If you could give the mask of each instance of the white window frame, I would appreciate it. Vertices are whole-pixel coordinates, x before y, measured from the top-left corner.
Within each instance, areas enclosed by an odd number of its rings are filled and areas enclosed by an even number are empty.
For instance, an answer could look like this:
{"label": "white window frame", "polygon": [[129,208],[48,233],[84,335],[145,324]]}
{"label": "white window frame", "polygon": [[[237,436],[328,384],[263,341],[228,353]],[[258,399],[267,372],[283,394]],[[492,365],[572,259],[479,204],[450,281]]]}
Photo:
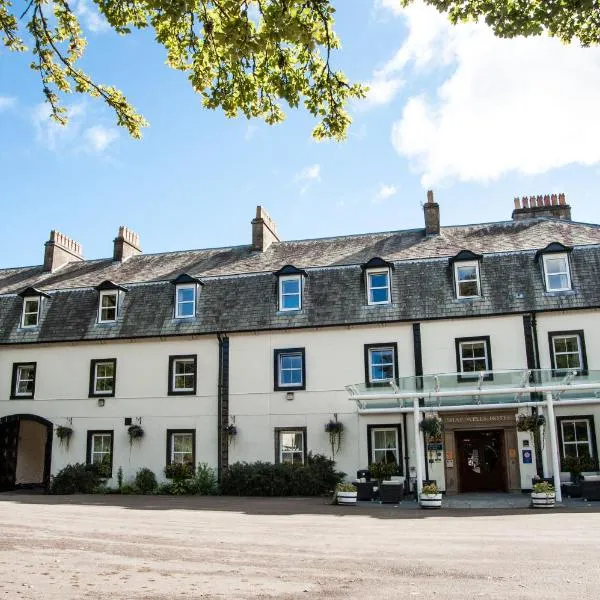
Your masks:
{"label": "white window frame", "polygon": [[[197,289],[197,284],[193,283],[183,284],[176,285],[175,296],[175,318],[179,319],[192,318],[196,317]],[[191,289],[193,293],[193,300],[179,301],[179,292],[190,289]],[[180,305],[187,305],[189,304],[193,304],[193,311],[191,315],[181,314]]]}
{"label": "white window frame", "polygon": [[[486,372],[490,370],[490,357],[489,357],[487,340],[483,338],[479,340],[459,341],[459,355],[461,375],[466,377],[473,376],[477,376],[481,372]],[[476,358],[466,357],[463,356],[463,348],[466,346],[472,346],[475,345],[483,345],[485,363],[486,369],[473,371],[475,370],[465,371],[464,366],[465,362],[475,362],[475,360],[481,360],[481,357]]]}
{"label": "white window frame", "polygon": [[[98,323],[104,323],[114,322],[118,320],[119,307],[119,294],[117,290],[109,290],[100,292],[98,310]],[[114,297],[115,301],[114,307],[103,307],[103,299],[108,297]],[[103,311],[111,310],[114,308],[115,314],[115,318],[103,318]]]}
{"label": "white window frame", "polygon": [[[278,442],[279,446],[279,463],[281,464],[285,463],[292,464],[304,464],[305,449],[306,441],[305,431],[301,429],[296,430],[279,430],[278,433],[279,438]],[[299,450],[290,450],[284,451],[283,440],[283,435],[297,435],[299,433],[301,437],[302,445]],[[287,455],[291,455],[291,461],[287,461],[283,459],[284,454]],[[299,461],[295,458],[299,454]]]}
{"label": "white window frame", "polygon": [[[91,436],[90,451],[90,455],[89,459],[91,464],[102,465],[105,456],[111,457],[111,463],[112,461],[112,443],[113,433],[92,433]],[[108,451],[101,450],[96,452],[95,447],[96,439],[102,439],[107,438],[109,442],[108,444],[109,448]],[[101,460],[97,461],[94,460],[95,456],[99,456]]]}
{"label": "white window frame", "polygon": [[[170,432],[170,464],[186,464],[193,465],[195,460],[194,455],[194,432]],[[175,439],[178,437],[182,437],[189,438],[191,442],[191,451],[189,452],[175,451]],[[191,456],[191,460],[185,461],[184,457],[189,454]],[[180,460],[176,460],[176,456],[180,456]]]}
{"label": "white window frame", "polygon": [[[389,268],[378,268],[376,269],[366,269],[367,287],[367,301],[368,305],[374,305],[391,304],[391,273]],[[386,287],[378,286],[373,286],[371,282],[371,277],[377,275],[386,275]],[[372,290],[386,289],[387,293],[387,299],[382,301],[375,301],[372,296]]]}
{"label": "white window frame", "polygon": [[[458,261],[454,263],[454,269],[455,287],[456,297],[460,299],[481,297],[480,271],[479,266],[479,261]],[[477,289],[477,294],[473,295],[462,295],[460,292],[460,283],[468,283],[476,280]],[[459,281],[459,268],[464,267],[470,268],[475,267],[476,274],[476,278],[475,280],[471,279]]]}
{"label": "white window frame", "polygon": [[[579,457],[579,445],[588,444],[588,454],[590,458],[594,458],[593,452],[592,435],[590,419],[584,418],[575,418],[571,419],[563,419],[560,421],[562,446],[562,458],[566,458],[568,456],[565,450],[565,446],[575,446],[576,452],[576,456]],[[576,427],[574,427],[575,437],[575,441],[565,441],[565,434],[564,427],[565,423],[572,425],[576,423],[585,423],[587,430],[587,440],[577,440],[576,433]]]}
{"label": "white window frame", "polygon": [[[395,353],[397,349],[393,346],[384,346],[386,345],[369,348],[368,351],[368,365],[369,383],[385,383],[395,380],[397,376],[396,371],[396,358]],[[388,378],[376,379],[373,378],[373,365],[372,358],[374,352],[388,351],[391,350],[392,354],[391,364],[392,368],[392,377]],[[387,365],[390,363],[381,363],[381,365]]]}
{"label": "white window frame", "polygon": [[[116,379],[116,363],[111,360],[106,360],[104,361],[98,361],[94,363],[93,372],[93,395],[115,395]],[[101,377],[98,376],[98,368],[105,365],[111,365],[113,369],[112,377],[103,376]],[[98,390],[98,380],[107,380],[112,379],[112,390]]]}
{"label": "white window frame", "polygon": [[[192,392],[195,390],[196,384],[196,358],[174,358],[172,366],[172,374],[171,389],[173,393]],[[191,387],[177,387],[176,382],[178,377],[183,378],[189,377],[193,377],[193,382]],[[191,364],[194,368],[193,373],[177,373],[177,364]]]}
{"label": "white window frame", "polygon": [[[14,382],[15,388],[13,391],[13,395],[16,397],[25,397],[29,398],[33,396],[35,388],[36,368],[35,364],[19,364],[16,366],[15,383]],[[33,386],[33,391],[27,391],[23,392],[19,391],[21,381],[22,382],[32,382]],[[21,374],[23,370],[30,370],[32,373],[30,378],[22,378]]]}
{"label": "white window frame", "polygon": [[[21,327],[26,328],[30,328],[39,326],[39,320],[41,305],[41,297],[37,296],[28,296],[23,298],[23,305],[21,323]],[[26,324],[25,321],[27,315],[35,315],[35,323]],[[29,302],[34,302],[38,305],[35,311],[27,310],[27,306]]]}
{"label": "white window frame", "polygon": [[[291,275],[283,275],[279,276],[278,288],[279,292],[279,311],[297,311],[302,309],[302,301],[303,283],[301,274],[293,274]],[[298,282],[298,292],[292,294],[283,292],[284,282],[295,280]],[[298,296],[298,307],[284,307],[284,296]]]}
{"label": "white window frame", "polygon": [[[585,370],[582,349],[582,343],[581,336],[576,333],[571,334],[551,334],[552,351],[555,370],[565,371],[571,369],[579,371]],[[557,351],[555,343],[557,339],[567,339],[570,338],[575,338],[577,341],[577,352],[567,352]],[[577,354],[579,361],[579,367],[570,367],[564,368],[558,366],[557,355],[567,355],[569,356]]]}
{"label": "white window frame", "polygon": [[[545,287],[547,292],[569,291],[572,287],[569,258],[567,253],[551,253],[543,255],[543,266],[545,282]],[[552,275],[566,275],[567,279],[567,287],[553,288],[550,285],[549,275],[547,263],[552,260],[555,260],[560,259],[564,260],[565,270],[557,273],[553,273]]]}
{"label": "white window frame", "polygon": [[[278,355],[278,387],[286,388],[291,387],[296,388],[304,386],[304,379],[303,375],[304,369],[304,353],[300,351],[291,351],[289,352],[280,352]],[[300,382],[283,383],[282,373],[285,371],[300,371]],[[284,369],[282,364],[285,357],[300,357],[300,368],[288,368]]]}
{"label": "white window frame", "polygon": [[381,462],[376,460],[376,451],[386,451],[392,448],[377,448],[375,444],[375,436],[376,432],[393,432],[395,439],[395,445],[394,447],[397,465],[401,465],[400,458],[400,442],[397,427],[391,427],[379,426],[370,428],[371,440],[371,453],[370,462],[373,463]]}

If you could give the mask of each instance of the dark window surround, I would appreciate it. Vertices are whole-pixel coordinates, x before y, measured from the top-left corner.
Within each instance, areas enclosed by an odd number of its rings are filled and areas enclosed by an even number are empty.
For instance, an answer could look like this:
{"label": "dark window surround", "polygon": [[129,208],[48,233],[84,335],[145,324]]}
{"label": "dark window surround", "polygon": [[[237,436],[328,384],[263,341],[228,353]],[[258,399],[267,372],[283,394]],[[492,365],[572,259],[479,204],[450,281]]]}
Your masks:
{"label": "dark window surround", "polygon": [[280,465],[280,433],[285,432],[301,432],[303,435],[303,458],[304,464],[306,464],[308,452],[307,451],[307,429],[304,425],[304,427],[278,427],[274,428],[275,456],[275,463]]}
{"label": "dark window surround", "polygon": [[[460,350],[460,344],[463,342],[484,342],[486,345],[488,364],[488,372],[493,370],[490,336],[473,336],[471,337],[455,338],[456,363],[457,367],[457,381],[461,382],[474,380],[474,376],[460,375],[462,371],[462,366]],[[493,380],[493,374],[490,373],[484,376],[484,381],[489,381]]]}
{"label": "dark window surround", "polygon": [[[587,375],[588,367],[586,349],[585,345],[584,330],[569,330],[567,331],[554,331],[548,332],[548,341],[551,364],[551,368],[556,370],[556,364],[554,352],[553,338],[563,336],[579,336],[580,347],[582,362],[582,369],[578,370],[578,374]],[[555,377],[562,377],[563,370],[552,374]]]}
{"label": "dark window surround", "polygon": [[[89,398],[108,397],[114,397],[116,392],[117,372],[117,358],[107,358],[105,359],[92,359],[90,363],[90,371],[89,394]],[[113,362],[113,388],[112,392],[100,392],[96,393],[94,389],[96,365],[99,363],[109,363]]]}
{"label": "dark window surround", "polygon": [[[11,400],[28,399],[33,399],[35,394],[35,390],[37,371],[37,362],[20,362],[18,363],[13,363],[12,379],[11,384],[11,391],[10,398]],[[16,394],[17,372],[20,367],[28,367],[32,365],[34,370],[33,379],[33,390],[31,394]]]}
{"label": "dark window surround", "polygon": [[110,434],[111,438],[110,457],[111,455],[110,472],[107,477],[112,478],[112,473],[114,461],[114,430],[88,430],[87,433],[86,460],[86,464],[92,464],[91,456],[92,450],[92,439],[94,434]]}
{"label": "dark window surround", "polygon": [[594,419],[594,415],[569,415],[565,416],[556,417],[557,428],[560,459],[564,458],[563,451],[562,424],[563,421],[585,420],[589,420],[592,451],[593,455],[592,458],[598,459],[596,436]]}
{"label": "dark window surround", "polygon": [[[197,387],[197,354],[192,354],[190,355],[173,355],[169,356],[168,383],[168,395],[195,395]],[[182,360],[185,359],[193,359],[194,363],[194,383],[192,391],[178,391],[173,386],[174,364],[175,360]]]}
{"label": "dark window surround", "polygon": [[[284,349],[274,349],[274,391],[289,391],[306,390],[306,365],[305,348],[288,348]],[[302,385],[279,385],[279,357],[283,354],[291,354],[294,353],[300,353],[302,358]]]}
{"label": "dark window surround", "polygon": [[192,434],[192,463],[195,469],[196,461],[196,429],[167,429],[166,436],[166,465],[170,465],[171,461],[173,434]]}
{"label": "dark window surround", "polygon": [[368,465],[373,463],[372,446],[372,431],[380,429],[396,429],[398,438],[398,475],[404,475],[402,455],[403,446],[402,433],[402,427],[401,423],[395,423],[385,424],[367,424],[367,431],[368,459],[367,463]]}
{"label": "dark window surround", "polygon": [[398,381],[399,374],[398,369],[398,357],[397,342],[392,342],[388,343],[382,343],[364,344],[364,356],[365,378],[365,384],[372,387],[383,386],[387,386],[388,382],[370,382],[369,356],[369,352],[371,349],[386,348],[393,348],[394,352],[394,356],[393,360],[394,364],[394,380]]}

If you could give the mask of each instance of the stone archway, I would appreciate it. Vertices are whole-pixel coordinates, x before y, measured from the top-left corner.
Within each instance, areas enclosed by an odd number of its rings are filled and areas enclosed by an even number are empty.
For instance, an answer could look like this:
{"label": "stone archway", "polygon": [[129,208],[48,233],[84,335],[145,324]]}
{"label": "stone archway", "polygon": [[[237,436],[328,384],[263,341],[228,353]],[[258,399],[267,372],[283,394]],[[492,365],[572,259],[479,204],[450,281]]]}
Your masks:
{"label": "stone archway", "polygon": [[0,418],[0,491],[7,491],[19,488],[34,488],[39,487],[48,488],[50,475],[53,429],[53,424],[45,418],[36,415],[26,414],[16,414]]}

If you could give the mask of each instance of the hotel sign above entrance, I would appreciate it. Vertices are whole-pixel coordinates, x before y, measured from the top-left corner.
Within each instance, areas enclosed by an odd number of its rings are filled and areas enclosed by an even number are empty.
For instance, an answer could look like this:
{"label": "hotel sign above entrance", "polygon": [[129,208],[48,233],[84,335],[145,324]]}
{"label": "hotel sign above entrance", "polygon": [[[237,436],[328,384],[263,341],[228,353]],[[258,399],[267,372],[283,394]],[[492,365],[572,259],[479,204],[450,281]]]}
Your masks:
{"label": "hotel sign above entrance", "polygon": [[479,424],[500,424],[509,426],[516,424],[516,417],[514,413],[508,414],[470,414],[462,414],[449,416],[442,415],[443,420],[445,425]]}

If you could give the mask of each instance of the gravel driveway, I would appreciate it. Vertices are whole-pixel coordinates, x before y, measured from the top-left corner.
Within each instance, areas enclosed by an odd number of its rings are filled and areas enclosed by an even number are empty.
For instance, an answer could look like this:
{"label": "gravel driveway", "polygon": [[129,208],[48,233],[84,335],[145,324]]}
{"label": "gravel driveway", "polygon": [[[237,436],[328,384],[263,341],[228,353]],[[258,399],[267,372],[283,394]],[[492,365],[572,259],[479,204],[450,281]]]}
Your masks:
{"label": "gravel driveway", "polygon": [[92,496],[55,497],[0,493],[0,599],[88,599],[271,598],[291,599],[332,598],[539,599],[598,599],[600,595],[600,507],[582,511],[555,510],[471,511],[447,510],[431,512],[384,507],[334,507],[319,499],[195,498]]}

